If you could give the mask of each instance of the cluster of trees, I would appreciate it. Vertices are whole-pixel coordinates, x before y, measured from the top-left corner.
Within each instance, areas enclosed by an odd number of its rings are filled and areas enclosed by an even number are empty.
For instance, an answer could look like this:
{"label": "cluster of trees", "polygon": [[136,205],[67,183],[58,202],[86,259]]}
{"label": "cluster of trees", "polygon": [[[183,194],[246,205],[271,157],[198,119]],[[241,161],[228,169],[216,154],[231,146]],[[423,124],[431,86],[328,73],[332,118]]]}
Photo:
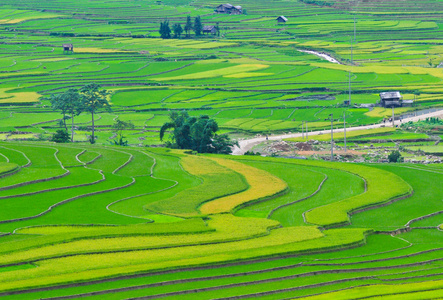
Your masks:
{"label": "cluster of trees", "polygon": [[[176,38],[180,38],[184,31],[187,38],[191,37],[191,31],[194,31],[195,36],[201,36],[202,34],[203,27],[200,16],[195,17],[193,24],[189,15],[187,17],[186,23],[183,28],[182,25],[176,22],[172,27],[172,31],[167,19],[160,23],[160,27],[159,31],[161,38],[165,39]],[[218,33],[218,23],[216,27]]]}
{"label": "cluster of trees", "polygon": [[[84,112],[90,113],[92,120],[92,134],[89,140],[91,144],[95,143],[95,135],[94,114],[101,109],[110,110],[110,106],[108,99],[110,92],[100,87],[98,84],[89,84],[79,89],[68,89],[66,92],[58,94],[52,94],[49,99],[54,110],[60,110],[63,115],[62,124],[64,127],[67,135],[67,129],[66,120],[70,118],[72,123],[71,128],[71,140],[73,143],[74,137],[74,117],[79,115]],[[54,135],[53,140],[59,142],[63,140],[63,136],[66,140],[66,135],[59,132]]]}
{"label": "cluster of trees", "polygon": [[229,140],[231,139],[225,134],[220,135],[216,134],[219,128],[215,120],[209,118],[208,116],[204,115],[197,117],[191,117],[186,111],[178,112],[175,111],[170,113],[170,122],[165,123],[161,128],[160,133],[160,139],[162,141],[167,130],[172,130],[170,137],[171,140],[166,143],[170,148],[189,149],[201,153],[208,153],[229,154],[232,152],[231,148],[238,143]]}
{"label": "cluster of trees", "polygon": [[300,1],[307,4],[311,4],[321,6],[327,6],[331,7],[335,4],[331,2],[329,2],[318,0],[302,0]]}

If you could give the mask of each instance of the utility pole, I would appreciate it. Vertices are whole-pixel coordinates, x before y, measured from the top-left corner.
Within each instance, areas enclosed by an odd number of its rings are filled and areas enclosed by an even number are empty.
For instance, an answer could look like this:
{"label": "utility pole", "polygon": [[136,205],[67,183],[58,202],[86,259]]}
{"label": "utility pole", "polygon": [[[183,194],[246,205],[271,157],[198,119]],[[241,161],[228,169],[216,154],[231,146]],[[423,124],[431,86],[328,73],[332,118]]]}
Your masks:
{"label": "utility pole", "polygon": [[349,78],[349,107],[351,104],[351,75],[350,71],[348,72]]}
{"label": "utility pole", "polygon": [[354,42],[356,42],[356,19],[354,15]]}
{"label": "utility pole", "polygon": [[333,117],[333,114],[331,114],[329,115],[329,119],[331,122],[331,161],[333,161],[334,160],[333,155],[333,119],[334,121]]}
{"label": "utility pole", "polygon": [[353,63],[353,42],[351,37],[351,66]]}
{"label": "utility pole", "polygon": [[[349,80],[349,95],[348,104],[350,107],[351,103],[351,73],[349,68],[348,74]],[[352,37],[351,40],[351,63],[350,69],[351,67],[353,63],[353,50]]]}
{"label": "utility pole", "polygon": [[392,106],[392,126],[395,127],[395,123],[394,122],[395,118],[394,111],[394,106]]}
{"label": "utility pole", "polygon": [[308,140],[308,123],[309,122],[305,121],[306,129],[306,140]]}
{"label": "utility pole", "polygon": [[346,114],[345,110],[343,114],[344,122],[344,151],[346,154],[347,149],[346,144]]}
{"label": "utility pole", "polygon": [[304,121],[302,121],[302,126],[301,124],[302,130],[302,139],[304,139]]}

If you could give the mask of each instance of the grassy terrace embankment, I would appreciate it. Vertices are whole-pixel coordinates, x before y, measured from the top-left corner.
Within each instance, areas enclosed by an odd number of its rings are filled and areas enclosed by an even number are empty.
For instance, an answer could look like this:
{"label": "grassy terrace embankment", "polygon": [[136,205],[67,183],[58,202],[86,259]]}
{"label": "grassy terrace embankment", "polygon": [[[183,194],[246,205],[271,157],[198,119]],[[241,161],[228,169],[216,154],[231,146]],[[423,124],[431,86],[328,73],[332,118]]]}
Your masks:
{"label": "grassy terrace embankment", "polygon": [[[214,14],[218,1],[194,0],[64,1],[1,0],[0,11],[0,295],[1,299],[126,299],[131,298],[194,299],[289,299],[301,297],[309,299],[397,298],[434,299],[442,295],[442,183],[443,169],[438,165],[386,164],[350,164],[250,156],[238,157],[187,154],[183,152],[145,146],[159,144],[158,131],[173,110],[186,110],[192,116],[208,115],[216,120],[223,132],[247,135],[301,131],[302,122],[308,122],[310,131],[329,127],[328,115],[334,114],[334,127],[342,126],[344,112],[348,126],[372,124],[392,115],[391,109],[357,107],[365,103],[377,103],[379,91],[401,91],[405,99],[415,99],[415,108],[395,108],[395,114],[441,105],[443,97],[441,61],[443,1],[347,1],[287,1],[241,0],[245,15]],[[97,145],[86,144],[92,123],[90,114],[82,113],[74,119],[74,143],[63,145],[45,142],[60,126],[63,115],[51,109],[47,96],[94,82],[111,91],[112,111],[95,114]],[[187,16],[200,16],[204,25],[219,25],[221,35],[162,40],[159,36],[159,23],[167,18],[170,22],[184,24]],[[384,140],[386,144],[405,139],[428,140],[422,145],[411,144],[406,147],[421,147],[428,152],[439,149],[426,133],[391,130],[383,128],[348,137],[354,142]],[[136,128],[122,132],[132,147],[109,147],[116,134],[111,128],[116,120],[131,121]],[[330,54],[341,63],[337,65],[300,50],[313,50]],[[73,43],[74,53],[63,53],[63,43]],[[350,79],[352,107],[342,106],[347,99]],[[276,17],[284,14],[289,22],[277,25]]]}
{"label": "grassy terrace embankment", "polygon": [[[219,157],[200,155],[196,156],[168,150],[77,145],[63,145],[3,143],[1,153],[12,164],[28,164],[18,172],[2,179],[24,182],[24,186],[7,189],[0,200],[6,209],[0,222],[0,229],[4,234],[0,239],[0,269],[1,295],[6,299],[24,299],[76,295],[87,299],[102,298],[162,297],[175,299],[240,297],[281,298],[321,294],[328,298],[330,292],[351,288],[360,294],[360,286],[369,285],[366,294],[374,296],[385,293],[387,283],[396,287],[391,294],[438,293],[441,263],[441,245],[437,242],[441,233],[436,227],[442,222],[440,213],[441,189],[429,189],[433,182],[441,180],[442,172],[426,167],[414,168],[408,165],[388,166],[347,164],[254,157]],[[54,178],[48,173],[45,181],[34,183],[31,175],[24,171],[40,161],[53,161],[52,167],[72,171],[64,177]],[[341,203],[348,203],[346,210],[332,209],[317,224],[324,226],[341,223],[342,213],[352,226],[326,230],[309,223],[327,207],[343,207]],[[347,219],[346,211],[358,210],[367,205],[365,198],[371,199],[374,209],[358,213]],[[376,206],[411,190],[415,190],[412,196],[385,206]],[[378,192],[387,180],[399,187],[384,194]],[[391,236],[376,232],[389,232],[404,227],[401,235]],[[275,191],[263,189],[265,182],[281,181],[283,185],[269,184]],[[205,172],[205,168],[194,168],[195,164],[217,170],[216,174]],[[48,149],[38,157],[32,154],[39,148]],[[72,185],[76,178],[82,178],[84,186]],[[211,180],[212,176],[226,176],[222,182]],[[81,161],[82,156],[94,160],[87,164]],[[209,193],[195,193],[203,187]],[[421,204],[423,198],[428,199],[426,207]],[[34,194],[24,193],[27,186]],[[172,207],[165,199],[174,199]],[[89,192],[88,187],[94,187],[96,192]],[[427,181],[417,179],[430,177]],[[64,193],[57,196],[61,188]]]}

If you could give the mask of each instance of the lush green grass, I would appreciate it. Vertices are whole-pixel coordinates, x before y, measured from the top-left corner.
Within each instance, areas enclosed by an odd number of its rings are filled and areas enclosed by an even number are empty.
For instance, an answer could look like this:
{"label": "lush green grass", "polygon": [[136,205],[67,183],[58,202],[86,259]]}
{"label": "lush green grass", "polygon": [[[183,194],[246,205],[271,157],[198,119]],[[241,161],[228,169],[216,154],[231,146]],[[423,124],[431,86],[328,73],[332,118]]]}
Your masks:
{"label": "lush green grass", "polygon": [[[366,181],[367,189],[365,193],[358,195],[308,211],[305,215],[307,222],[322,225],[330,225],[350,222],[348,213],[358,209],[383,203],[398,197],[404,196],[410,194],[412,190],[409,184],[393,173],[376,171],[376,169],[370,167],[364,166],[344,165],[343,170],[349,171],[362,177]],[[391,187],[388,191],[385,186],[386,182],[390,183]]]}
{"label": "lush green grass", "polygon": [[[379,204],[385,203],[397,197],[404,196],[411,194],[412,190],[409,184],[398,176],[390,172],[380,171],[372,167],[362,165],[358,165],[338,163],[332,163],[320,161],[309,161],[296,160],[288,162],[295,164],[330,168],[351,173],[356,175],[364,179],[368,190],[360,194],[354,195],[348,198],[317,207],[305,212],[304,215],[308,223],[326,226],[349,223],[349,218],[348,213],[355,210]],[[386,189],[384,182],[389,182],[393,185],[391,189]],[[257,158],[257,160],[266,160],[269,158]],[[330,195],[335,194],[332,190]],[[246,159],[241,157],[238,159]]]}
{"label": "lush green grass", "polygon": [[[375,167],[393,172],[408,182],[414,190],[414,194],[410,197],[394,203],[388,206],[372,210],[357,214],[352,217],[352,224],[357,227],[363,224],[372,224],[371,227],[380,230],[391,230],[402,227],[410,221],[416,218],[430,214],[434,212],[440,211],[441,200],[443,191],[439,188],[430,188],[436,183],[442,180],[443,174],[419,169],[412,166],[406,166],[378,165]],[[441,224],[441,218],[428,219],[421,222],[421,226],[437,226]],[[413,223],[410,226],[420,226]]]}
{"label": "lush green grass", "polygon": [[18,170],[19,166],[17,164],[11,163],[2,162],[1,164],[0,162],[0,176],[5,175],[12,172],[13,171]]}
{"label": "lush green grass", "polygon": [[[336,110],[335,106],[347,98],[347,70],[351,71],[353,95],[352,103],[375,103],[381,90],[400,89],[408,99],[414,96],[411,91],[420,91],[417,101],[424,106],[435,104],[441,100],[439,83],[442,77],[436,68],[427,68],[437,65],[442,46],[435,42],[440,33],[438,13],[423,21],[421,13],[402,12],[389,20],[381,13],[357,19],[358,43],[354,43],[354,66],[332,64],[296,49],[312,49],[329,53],[346,63],[350,56],[350,40],[344,37],[353,27],[353,16],[350,12],[304,4],[300,2],[274,3],[270,8],[262,3],[247,1],[248,15],[234,16],[209,14],[218,3],[195,2],[192,6],[182,1],[171,1],[159,7],[146,2],[134,9],[135,2],[129,1],[120,12],[118,3],[94,4],[81,0],[76,6],[76,10],[95,14],[97,19],[72,18],[72,6],[68,3],[52,4],[53,15],[43,11],[43,5],[26,1],[20,4],[24,8],[36,7],[35,11],[1,7],[8,28],[1,29],[6,41],[1,51],[0,63],[2,82],[0,86],[0,103],[36,102],[40,97],[64,90],[68,86],[78,87],[90,82],[97,82],[107,86],[116,93],[111,98],[118,116],[130,113],[135,109],[147,110],[146,115],[133,118],[137,126],[152,125],[158,128],[162,123],[146,123],[154,114],[171,109],[207,109],[212,116],[221,108],[236,111],[252,107],[270,109],[298,109],[303,111],[295,121],[277,118],[272,114],[251,114],[252,123],[240,125],[228,124],[226,128],[256,132],[298,130],[299,121],[321,122],[324,118],[323,113],[311,118],[310,107],[325,107],[325,116]],[[200,39],[162,40],[158,38],[158,20],[166,16],[174,22],[183,22],[187,14],[202,15],[204,24],[220,23],[221,28],[227,28],[220,38],[207,36]],[[0,127],[39,126],[34,124],[53,121],[62,118],[57,112],[41,114],[41,107],[29,109],[12,109],[11,114],[0,119]],[[366,124],[376,122],[391,112],[377,109],[371,112],[363,108],[360,112],[350,109],[349,123]],[[77,51],[72,55],[63,55],[60,46],[66,38],[57,34],[78,34],[70,38]],[[277,26],[274,19],[282,11],[297,13],[297,23],[293,19],[284,26]],[[98,121],[101,125],[111,126],[115,116]],[[130,38],[131,34],[143,34],[152,38]],[[99,143],[106,143],[107,134],[99,136]],[[173,82],[173,86],[157,86],[169,81]],[[34,35],[31,30],[53,35]],[[85,116],[79,115],[78,121],[83,124]],[[326,126],[319,124],[313,123],[312,128]],[[32,134],[21,138],[35,138]],[[21,33],[14,36],[10,30]],[[319,20],[312,21],[314,14]]]}
{"label": "lush green grass", "polygon": [[[201,184],[193,188],[189,189],[177,194],[170,198],[160,200],[146,206],[147,210],[157,213],[164,213],[179,216],[190,216],[198,214],[198,207],[205,202],[209,201],[245,190],[248,186],[242,175],[229,168],[223,166],[214,161],[197,156],[188,156],[181,160],[184,170],[199,178]],[[221,182],[225,183],[222,185],[218,184]]]}
{"label": "lush green grass", "polygon": [[263,169],[284,180],[289,185],[289,191],[286,195],[247,206],[235,212],[235,215],[239,216],[260,217],[266,217],[270,216],[284,225],[303,225],[303,222],[295,222],[294,218],[302,216],[291,211],[286,215],[280,217],[279,209],[284,209],[284,207],[301,199],[309,196],[315,192],[321,183],[327,177],[323,173],[304,168],[294,165],[290,165],[282,163],[274,163],[270,162],[264,163],[260,163],[251,161],[246,163],[257,168]]}
{"label": "lush green grass", "polygon": [[[441,1],[367,1],[356,6],[348,0],[334,1],[334,7],[293,1],[242,0],[246,15],[213,14],[213,9],[221,3],[210,1],[163,0],[161,6],[152,1],[71,1],[45,2],[4,0],[0,9],[0,102],[3,106],[0,115],[0,160],[5,168],[22,167],[18,173],[0,179],[0,188],[23,183],[30,184],[0,191],[2,205],[0,231],[11,234],[0,237],[2,290],[49,286],[50,290],[11,295],[3,298],[32,299],[105,291],[97,295],[84,295],[86,299],[129,298],[160,295],[170,299],[208,299],[268,292],[251,297],[266,299],[303,297],[318,294],[317,298],[390,297],[414,298],[438,297],[441,290],[441,232],[436,229],[443,221],[441,212],[441,166],[388,165],[362,165],[249,157],[215,159],[203,156],[189,156],[155,148],[109,147],[114,134],[111,128],[116,119],[133,122],[136,128],[123,132],[130,145],[159,145],[158,132],[172,110],[188,110],[192,116],[210,115],[225,132],[271,133],[300,131],[300,123],[307,120],[310,130],[326,128],[329,114],[334,114],[335,126],[342,126],[344,111],[349,126],[378,123],[392,110],[340,106],[347,99],[350,73],[353,104],[377,103],[381,91],[400,90],[406,99],[416,99],[417,109],[442,104],[441,69],[442,42]],[[94,82],[112,91],[113,111],[96,114],[97,145],[11,142],[18,139],[47,140],[60,126],[61,113],[50,110],[48,95]],[[220,25],[222,35],[163,40],[158,37],[159,21],[167,17],[171,25],[184,22],[187,15],[202,17],[203,25]],[[422,133],[397,131],[391,134],[351,137],[359,142],[375,139],[392,141],[430,138]],[[90,131],[91,115],[84,113],[75,117],[75,142],[85,142]],[[411,221],[412,231],[396,236],[374,234],[365,237],[364,232],[396,230]],[[333,64],[299,49],[327,52],[344,64]],[[415,191],[412,196],[383,207],[375,207],[410,191]],[[61,45],[69,41],[74,44],[74,54],[62,54]],[[316,227],[350,223],[350,227],[323,231]],[[277,24],[275,17],[284,13],[290,20],[285,24]],[[69,282],[86,282],[85,286],[56,287]],[[349,211],[369,206],[373,209],[348,216]],[[67,173],[66,177],[35,183],[31,182]],[[235,212],[248,218],[233,217],[232,211],[245,204],[252,204]],[[349,35],[354,29],[355,16],[357,39],[351,43]],[[210,213],[224,212],[200,218],[205,206]],[[143,277],[114,278],[135,273]],[[104,282],[87,282],[98,278],[112,278]],[[31,216],[35,218],[18,221],[10,219]],[[411,109],[399,108],[396,115]],[[3,266],[21,261],[23,265]],[[58,202],[50,211],[37,217]],[[327,176],[318,193],[313,195]],[[424,144],[411,147],[432,147]]]}

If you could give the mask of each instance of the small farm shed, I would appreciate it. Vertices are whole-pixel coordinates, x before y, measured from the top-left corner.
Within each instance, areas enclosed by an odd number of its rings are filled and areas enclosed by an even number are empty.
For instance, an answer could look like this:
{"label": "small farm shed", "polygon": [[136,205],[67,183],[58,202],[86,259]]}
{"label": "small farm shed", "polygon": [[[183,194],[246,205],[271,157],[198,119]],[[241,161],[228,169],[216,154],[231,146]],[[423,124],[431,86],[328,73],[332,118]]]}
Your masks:
{"label": "small farm shed", "polygon": [[276,19],[278,23],[285,23],[289,20],[284,16],[280,16]]}
{"label": "small farm shed", "polygon": [[232,14],[242,14],[242,7],[240,6],[235,6],[231,4],[227,3],[228,4],[222,4],[216,7],[215,12],[219,13]]}
{"label": "small farm shed", "polygon": [[231,10],[230,14],[241,14],[243,13],[242,6],[233,6],[235,7]]}
{"label": "small farm shed", "polygon": [[398,107],[402,106],[402,96],[399,91],[394,91],[396,92],[384,92],[380,93],[380,104],[384,107]]}
{"label": "small farm shed", "polygon": [[203,30],[203,33],[209,34],[213,34],[213,35],[217,34],[217,30],[215,26],[211,25],[206,25],[205,27],[204,25],[202,32]]}
{"label": "small farm shed", "polygon": [[73,50],[73,44],[63,44],[63,50],[64,54],[66,52],[71,52],[72,54]]}

